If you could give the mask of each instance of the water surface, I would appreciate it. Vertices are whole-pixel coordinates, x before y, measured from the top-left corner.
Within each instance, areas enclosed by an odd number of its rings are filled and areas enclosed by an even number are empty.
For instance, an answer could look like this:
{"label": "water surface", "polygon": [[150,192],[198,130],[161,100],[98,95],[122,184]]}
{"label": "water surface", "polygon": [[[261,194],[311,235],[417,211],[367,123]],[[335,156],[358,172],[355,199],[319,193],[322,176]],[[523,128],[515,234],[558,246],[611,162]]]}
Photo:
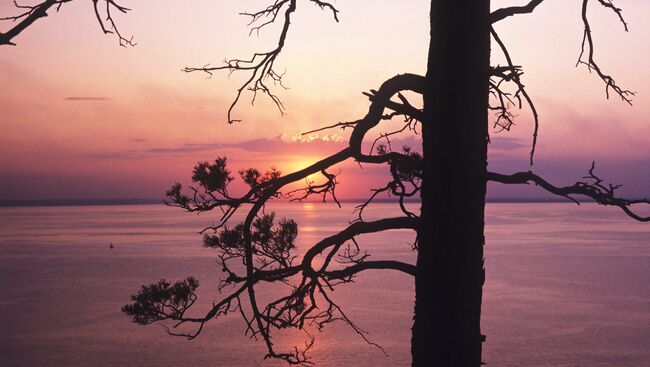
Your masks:
{"label": "water surface", "polygon": [[[131,323],[119,310],[140,285],[164,278],[175,280],[193,275],[201,281],[200,298],[208,303],[219,296],[214,290],[219,275],[212,251],[201,247],[199,229],[212,223],[210,215],[196,216],[159,205],[22,207],[0,208],[0,359],[2,366],[235,366],[279,366],[279,361],[263,361],[264,347],[244,335],[245,325],[237,314],[209,323],[200,337],[192,341],[168,336],[160,326],[141,327]],[[557,203],[533,204],[487,204],[486,251],[487,279],[483,305],[484,360],[490,366],[650,366],[650,225],[634,222],[615,209],[586,204],[579,206]],[[354,284],[341,286],[334,293],[335,299],[358,325],[369,332],[368,337],[383,346],[388,356],[366,343],[345,325],[332,325],[317,336],[312,355],[317,366],[409,366],[413,297],[413,279],[399,272],[372,272],[363,273]],[[339,230],[354,218],[354,204],[344,204],[343,209],[321,204],[278,204],[271,209],[299,223],[299,247],[302,251],[312,243]],[[360,245],[376,260],[391,259],[415,262],[410,231],[394,231],[359,238]],[[392,204],[377,204],[368,214],[370,218],[397,214]],[[304,339],[300,335],[280,334],[275,339],[279,345],[302,345]]]}

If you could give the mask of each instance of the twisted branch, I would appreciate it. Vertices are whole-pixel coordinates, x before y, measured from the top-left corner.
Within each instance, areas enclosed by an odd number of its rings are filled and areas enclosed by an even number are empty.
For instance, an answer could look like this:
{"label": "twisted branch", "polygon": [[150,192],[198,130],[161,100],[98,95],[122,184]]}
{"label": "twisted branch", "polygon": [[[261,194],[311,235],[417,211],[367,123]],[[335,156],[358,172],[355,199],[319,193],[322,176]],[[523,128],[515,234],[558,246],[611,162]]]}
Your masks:
{"label": "twisted branch", "polygon": [[490,19],[491,23],[495,23],[508,17],[518,14],[523,14],[532,13],[538,5],[539,5],[545,0],[531,0],[529,3],[523,6],[514,6],[505,8],[501,8],[494,11],[490,14]]}
{"label": "twisted branch", "polygon": [[[0,45],[15,45],[12,40],[30,26],[37,20],[48,16],[47,11],[53,8],[58,12],[63,4],[71,2],[73,0],[46,0],[34,5],[20,5],[14,0],[14,6],[19,9],[24,11],[17,15],[4,17],[0,18],[0,21],[19,22],[5,33],[0,32]],[[120,5],[113,0],[92,0],[95,16],[101,29],[104,34],[116,34],[120,46],[135,46],[132,36],[130,39],[125,38],[120,32],[115,22],[111,12],[115,10],[122,13],[126,13],[131,10]],[[102,3],[104,10],[100,10]]]}
{"label": "twisted branch", "polygon": [[646,222],[650,221],[650,216],[646,217],[638,214],[632,211],[631,206],[635,204],[650,204],[650,200],[646,198],[633,200],[623,198],[616,196],[616,190],[621,187],[619,185],[605,184],[602,178],[598,177],[595,173],[595,163],[594,162],[588,172],[587,176],[582,177],[588,181],[578,181],[572,185],[568,186],[555,186],[543,178],[530,171],[526,172],[520,172],[509,175],[506,175],[492,172],[488,172],[487,179],[491,181],[507,184],[524,184],[533,183],[548,192],[568,199],[579,205],[579,201],[572,196],[577,195],[590,198],[600,205],[614,206],[618,207],[622,210],[629,216],[634,219],[641,222]]}

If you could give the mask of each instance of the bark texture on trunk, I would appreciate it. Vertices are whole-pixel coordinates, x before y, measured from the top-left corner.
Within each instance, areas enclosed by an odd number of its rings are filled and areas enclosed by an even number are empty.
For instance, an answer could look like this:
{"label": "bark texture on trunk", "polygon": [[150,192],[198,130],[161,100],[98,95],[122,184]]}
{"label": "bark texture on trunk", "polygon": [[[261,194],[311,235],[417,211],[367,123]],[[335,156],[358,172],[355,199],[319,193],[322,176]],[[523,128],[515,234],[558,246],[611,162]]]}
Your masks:
{"label": "bark texture on trunk", "polygon": [[422,227],[418,230],[419,242],[416,282],[416,297],[412,345],[413,367],[447,366],[465,366],[478,367],[481,362],[481,344],[480,320],[484,272],[483,265],[484,217],[487,159],[487,111],[490,45],[489,0],[431,0],[431,35],[427,75],[427,87],[424,95],[425,119],[422,128],[424,160],[424,177],[422,189]]}

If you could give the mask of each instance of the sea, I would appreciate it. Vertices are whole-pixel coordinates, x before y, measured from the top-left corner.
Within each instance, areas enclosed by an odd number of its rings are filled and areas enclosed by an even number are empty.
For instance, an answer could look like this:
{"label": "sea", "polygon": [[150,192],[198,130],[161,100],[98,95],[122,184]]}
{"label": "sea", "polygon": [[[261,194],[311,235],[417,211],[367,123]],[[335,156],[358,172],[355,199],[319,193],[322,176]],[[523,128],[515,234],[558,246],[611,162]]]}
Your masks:
{"label": "sea", "polygon": [[[199,316],[223,296],[216,289],[222,274],[216,263],[214,250],[202,248],[200,230],[215,223],[219,213],[193,214],[159,204],[142,205],[109,205],[0,207],[0,367],[215,366],[219,367],[284,366],[281,361],[265,359],[264,343],[246,334],[246,324],[237,311],[207,323],[201,334],[193,340],[168,335],[162,325],[137,326],[119,310],[141,286],[164,278],[174,282],[191,275],[200,280],[199,300],[190,313]],[[486,208],[486,274],[482,318],[482,333],[486,335],[482,357],[487,366],[634,367],[650,366],[650,224],[633,221],[618,209],[587,203],[489,203]],[[316,341],[309,354],[314,365],[330,367],[410,366],[410,332],[413,314],[414,282],[410,276],[394,271],[368,271],[359,275],[354,283],[338,285],[330,295],[352,321],[365,332],[366,338],[384,350],[368,343],[343,322],[335,322],[320,330],[308,330]],[[355,203],[343,203],[341,208],[331,203],[277,203],[265,208],[277,216],[294,219],[299,225],[298,255],[321,238],[334,234],[356,218]],[[358,237],[358,244],[371,260],[394,259],[414,263],[413,232],[402,230]],[[277,332],[272,339],[280,352],[302,347],[309,337],[304,333]],[[368,219],[399,215],[396,204],[380,203],[369,207],[364,215]],[[262,297],[273,297],[276,290],[257,287]]]}

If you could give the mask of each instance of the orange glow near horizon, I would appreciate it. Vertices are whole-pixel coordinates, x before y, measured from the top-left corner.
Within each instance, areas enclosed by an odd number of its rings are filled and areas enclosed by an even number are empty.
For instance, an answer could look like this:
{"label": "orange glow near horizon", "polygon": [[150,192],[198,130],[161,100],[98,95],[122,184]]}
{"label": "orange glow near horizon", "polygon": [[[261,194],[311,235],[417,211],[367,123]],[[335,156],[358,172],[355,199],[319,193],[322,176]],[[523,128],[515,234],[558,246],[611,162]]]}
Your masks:
{"label": "orange glow near horizon", "polygon": [[[278,167],[279,167],[284,175],[304,169],[319,161],[321,157],[292,156],[289,156],[285,162],[279,163]],[[310,175],[305,178],[311,181],[315,180],[317,176],[320,176],[320,173],[316,173]]]}

